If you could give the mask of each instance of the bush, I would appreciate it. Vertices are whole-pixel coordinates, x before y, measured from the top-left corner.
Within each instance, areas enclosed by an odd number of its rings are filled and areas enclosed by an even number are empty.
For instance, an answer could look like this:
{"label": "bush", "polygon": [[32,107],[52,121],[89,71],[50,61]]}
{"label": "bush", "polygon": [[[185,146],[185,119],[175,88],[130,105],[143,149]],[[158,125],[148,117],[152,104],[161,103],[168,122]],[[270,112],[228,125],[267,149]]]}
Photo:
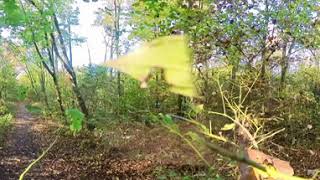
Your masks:
{"label": "bush", "polygon": [[3,142],[4,138],[4,136],[11,126],[11,122],[13,117],[11,114],[8,114],[0,116],[0,146]]}

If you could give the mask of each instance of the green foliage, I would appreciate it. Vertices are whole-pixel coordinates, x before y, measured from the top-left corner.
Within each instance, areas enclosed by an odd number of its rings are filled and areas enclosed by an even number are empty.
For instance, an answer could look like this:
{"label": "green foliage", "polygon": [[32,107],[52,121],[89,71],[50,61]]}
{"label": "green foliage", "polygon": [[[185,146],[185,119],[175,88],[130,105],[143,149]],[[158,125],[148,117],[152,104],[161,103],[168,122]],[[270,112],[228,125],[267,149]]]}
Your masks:
{"label": "green foliage", "polygon": [[4,101],[0,101],[0,115],[4,115],[8,113],[8,110],[7,106],[6,106]]}
{"label": "green foliage", "polygon": [[18,101],[23,101],[25,100],[27,96],[28,88],[23,85],[19,85],[18,87],[17,85],[17,97],[16,97]]}
{"label": "green foliage", "polygon": [[0,27],[5,25],[9,25],[14,26],[22,25],[24,21],[24,15],[22,11],[18,5],[16,0],[5,0],[2,2],[0,2],[0,11],[2,10],[4,15],[2,16],[0,16]]}
{"label": "green foliage", "polygon": [[78,133],[82,130],[83,126],[82,127],[84,120],[84,114],[80,111],[77,109],[68,109],[66,112],[67,117],[70,124],[69,129],[70,127],[70,130],[74,135]]}
{"label": "green foliage", "polygon": [[10,124],[12,120],[13,116],[10,114],[5,114],[7,115],[2,115],[0,118],[0,127],[5,128],[9,126],[10,126]]}
{"label": "green foliage", "polygon": [[[16,79],[16,73],[13,64],[0,57],[0,99],[3,100],[14,100],[16,99],[18,94],[17,92],[19,89]],[[1,55],[1,51],[0,53]]]}

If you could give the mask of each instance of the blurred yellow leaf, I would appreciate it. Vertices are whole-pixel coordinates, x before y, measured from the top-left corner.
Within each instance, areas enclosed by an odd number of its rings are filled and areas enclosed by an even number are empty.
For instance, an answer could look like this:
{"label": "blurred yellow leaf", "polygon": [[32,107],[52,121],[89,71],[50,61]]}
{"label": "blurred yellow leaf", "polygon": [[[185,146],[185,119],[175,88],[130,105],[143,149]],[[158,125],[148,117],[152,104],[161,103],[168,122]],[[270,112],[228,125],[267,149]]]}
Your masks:
{"label": "blurred yellow leaf", "polygon": [[194,110],[197,114],[203,111],[204,109],[204,105],[202,104],[198,105],[197,104],[194,108]]}
{"label": "blurred yellow leaf", "polygon": [[282,180],[313,180],[311,179],[301,178],[299,177],[288,175],[278,171],[273,166],[269,165],[264,167],[266,167],[266,172],[260,170],[255,168],[254,169],[256,172],[264,177],[268,177],[273,179]]}
{"label": "blurred yellow leaf", "polygon": [[162,37],[147,43],[143,44],[140,48],[133,52],[125,56],[121,57],[116,61],[109,61],[106,65],[117,69],[132,76],[140,81],[145,85],[149,78],[151,72],[155,69],[162,69],[164,72],[165,79],[167,83],[170,87],[170,91],[179,94],[192,97],[196,97],[197,95],[194,85],[194,80],[192,72],[192,64],[190,58],[190,52],[187,46],[187,42],[184,36],[165,36],[167,37]]}
{"label": "blurred yellow leaf", "polygon": [[223,128],[221,128],[222,131],[226,131],[231,130],[235,128],[235,123],[230,123],[232,124],[225,124]]}
{"label": "blurred yellow leaf", "polygon": [[114,18],[110,15],[107,14],[104,18],[103,21],[104,24],[109,25],[113,25],[114,21]]}

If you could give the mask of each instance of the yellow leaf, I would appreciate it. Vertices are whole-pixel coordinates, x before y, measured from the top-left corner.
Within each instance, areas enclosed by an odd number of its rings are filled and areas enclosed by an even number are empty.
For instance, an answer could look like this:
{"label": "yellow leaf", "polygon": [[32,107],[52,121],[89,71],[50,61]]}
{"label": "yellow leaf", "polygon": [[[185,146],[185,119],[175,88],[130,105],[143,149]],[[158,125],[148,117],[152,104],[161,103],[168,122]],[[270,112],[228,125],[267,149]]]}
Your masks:
{"label": "yellow leaf", "polygon": [[114,20],[112,16],[107,14],[104,18],[103,21],[104,24],[108,25],[112,25],[114,22]]}
{"label": "yellow leaf", "polygon": [[230,123],[232,124],[225,124],[223,128],[220,130],[225,131],[231,130],[235,128],[235,123]]}
{"label": "yellow leaf", "polygon": [[202,104],[198,105],[197,104],[194,108],[195,112],[198,113],[202,112],[204,109],[204,105]]}
{"label": "yellow leaf", "polygon": [[153,69],[161,69],[164,71],[165,81],[169,84],[171,92],[187,96],[196,97],[197,95],[194,85],[194,78],[192,72],[192,64],[190,58],[190,52],[187,46],[187,42],[184,36],[166,36],[144,44],[140,48],[133,52],[125,56],[121,57],[116,61],[108,61],[107,66],[115,68],[123,72],[128,74],[137,79],[143,83],[148,81],[149,76]]}
{"label": "yellow leaf", "polygon": [[266,172],[260,170],[255,168],[254,169],[256,172],[264,177],[268,177],[279,180],[313,180],[311,179],[301,178],[299,177],[288,175],[278,171],[272,166],[265,166],[266,168]]}

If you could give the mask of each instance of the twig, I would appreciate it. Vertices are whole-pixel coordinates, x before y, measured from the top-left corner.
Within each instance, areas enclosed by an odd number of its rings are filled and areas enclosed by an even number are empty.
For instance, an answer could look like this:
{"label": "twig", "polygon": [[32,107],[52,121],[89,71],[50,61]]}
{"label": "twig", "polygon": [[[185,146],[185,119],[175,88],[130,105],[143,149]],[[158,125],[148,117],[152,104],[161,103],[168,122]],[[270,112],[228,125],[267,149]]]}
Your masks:
{"label": "twig", "polygon": [[243,155],[240,155],[236,153],[234,153],[216,145],[212,143],[209,143],[202,139],[202,142],[211,150],[218,153],[219,154],[225,157],[227,157],[233,160],[244,163],[260,170],[264,172],[268,172],[267,171],[266,167],[258,163],[247,158]]}
{"label": "twig", "polygon": [[36,159],[24,170],[24,172],[20,175],[19,180],[23,180],[25,175],[29,172],[32,167],[43,158],[54,145],[57,141],[59,136],[56,136],[55,140],[51,143],[49,147]]}

